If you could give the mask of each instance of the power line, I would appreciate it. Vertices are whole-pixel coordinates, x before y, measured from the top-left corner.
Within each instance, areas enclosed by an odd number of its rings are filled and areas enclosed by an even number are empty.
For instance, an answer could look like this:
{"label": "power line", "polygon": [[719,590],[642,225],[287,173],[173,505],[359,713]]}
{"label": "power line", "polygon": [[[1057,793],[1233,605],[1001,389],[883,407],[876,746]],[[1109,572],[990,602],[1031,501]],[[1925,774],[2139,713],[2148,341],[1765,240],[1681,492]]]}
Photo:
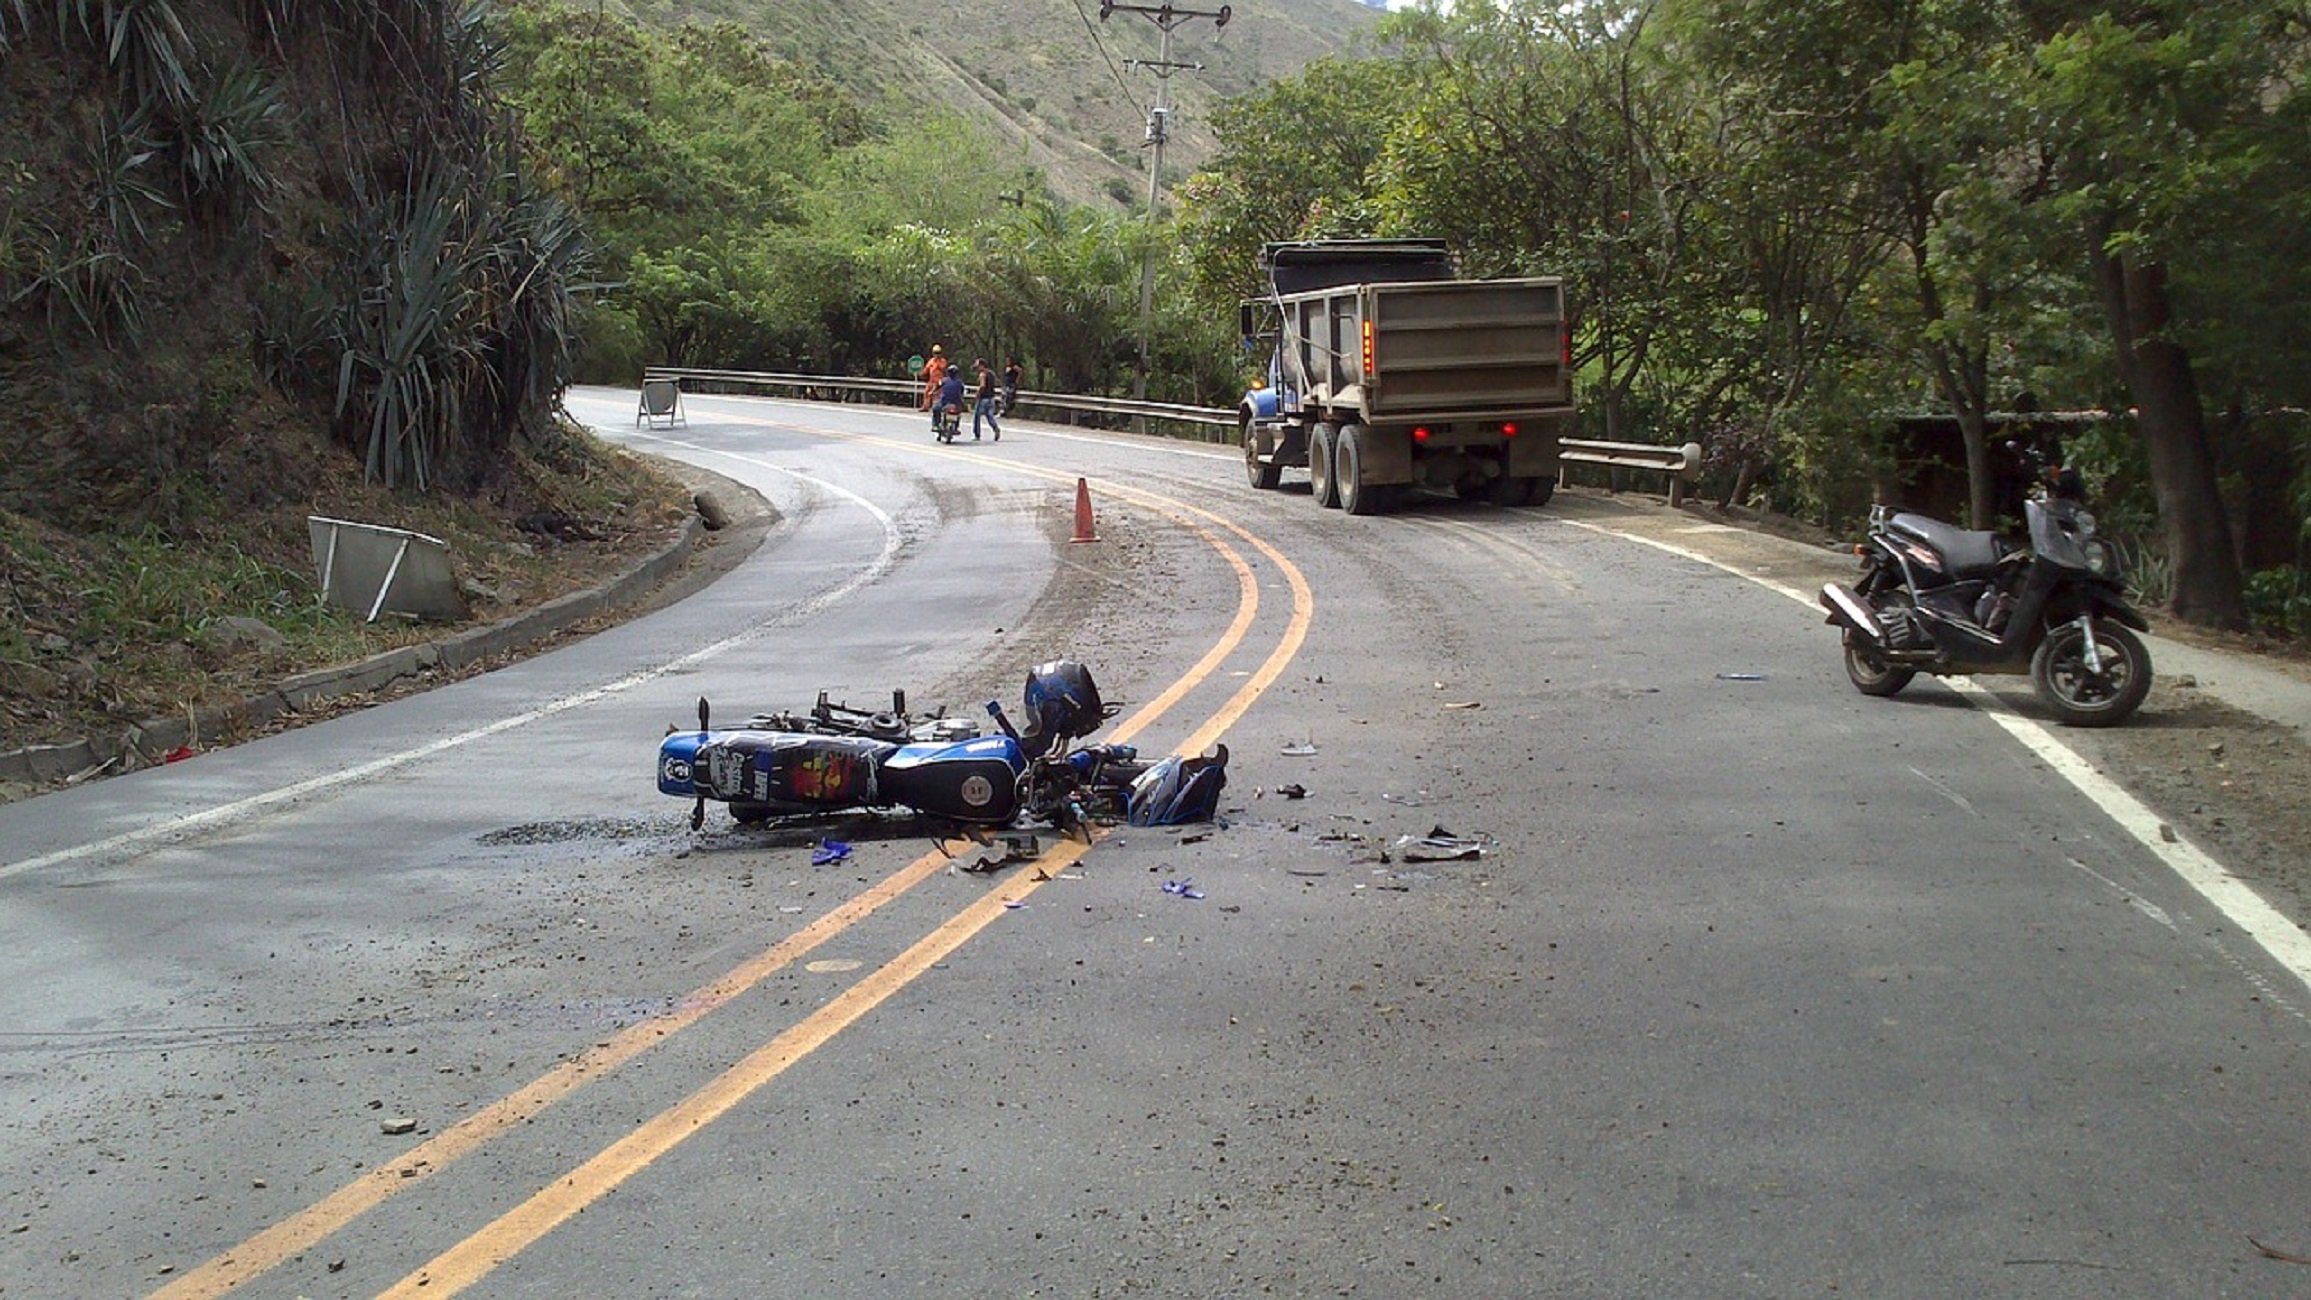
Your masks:
{"label": "power line", "polygon": [[[1083,0],[1075,0],[1075,6],[1082,22],[1095,47],[1109,68],[1114,79],[1127,97],[1132,97],[1133,93],[1130,84],[1098,36],[1089,15],[1084,9]],[[1103,7],[1102,18],[1107,14]]]}
{"label": "power line", "polygon": [[[1162,33],[1158,60],[1132,60],[1134,66],[1153,71],[1158,80],[1156,103],[1147,114],[1146,142],[1152,148],[1148,200],[1148,238],[1144,241],[1141,292],[1141,321],[1138,364],[1134,375],[1134,401],[1145,400],[1153,326],[1154,238],[1158,217],[1164,148],[1170,133],[1171,106],[1168,97],[1168,80],[1175,71],[1201,68],[1202,64],[1178,63],[1170,59],[1173,29],[1196,18],[1212,18],[1216,29],[1224,29],[1232,15],[1232,6],[1224,4],[1214,11],[1179,8],[1167,0],[1159,5],[1120,3],[1116,0],[1101,0],[1100,15],[1103,21],[1117,11],[1140,14],[1156,24]],[[1076,0],[1080,14],[1083,0]]]}

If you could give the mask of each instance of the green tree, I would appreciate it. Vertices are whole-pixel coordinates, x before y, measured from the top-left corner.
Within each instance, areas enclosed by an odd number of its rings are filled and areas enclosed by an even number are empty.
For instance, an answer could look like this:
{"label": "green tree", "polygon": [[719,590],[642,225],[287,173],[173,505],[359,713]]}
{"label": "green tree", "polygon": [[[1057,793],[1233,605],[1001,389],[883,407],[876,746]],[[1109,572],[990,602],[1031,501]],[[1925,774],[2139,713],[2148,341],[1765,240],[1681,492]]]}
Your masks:
{"label": "green tree", "polygon": [[2060,187],[2057,207],[2076,224],[2123,385],[2134,406],[2174,577],[2172,608],[2188,621],[2238,628],[2247,621],[2244,588],[2218,478],[2217,458],[2191,349],[2196,322],[2179,317],[2178,279],[2214,275],[2194,263],[2221,255],[2220,244],[2201,237],[2206,211],[2255,191],[2265,174],[2302,147],[2286,135],[2301,126],[2305,24],[2258,0],[2145,4],[2119,11],[2059,2],[2020,5],[2036,47],[2033,83]]}
{"label": "green tree", "polygon": [[1213,159],[1180,186],[1179,240],[1190,284],[1212,310],[1231,309],[1235,301],[1261,292],[1255,258],[1266,242],[1323,235],[1368,233],[1369,218],[1359,217],[1372,187],[1370,176],[1400,118],[1418,69],[1411,61],[1392,58],[1324,59],[1258,93],[1224,102],[1213,114],[1213,132],[1221,144]]}

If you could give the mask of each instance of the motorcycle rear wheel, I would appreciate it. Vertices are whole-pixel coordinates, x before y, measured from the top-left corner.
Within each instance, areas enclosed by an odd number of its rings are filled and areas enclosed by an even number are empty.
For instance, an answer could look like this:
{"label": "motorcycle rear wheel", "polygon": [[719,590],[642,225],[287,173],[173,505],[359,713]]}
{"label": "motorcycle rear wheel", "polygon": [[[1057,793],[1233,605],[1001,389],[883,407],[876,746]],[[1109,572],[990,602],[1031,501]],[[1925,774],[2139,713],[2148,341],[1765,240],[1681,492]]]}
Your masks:
{"label": "motorcycle rear wheel", "polygon": [[2103,667],[2099,674],[2089,669],[2085,661],[2083,636],[2074,624],[2065,624],[2050,631],[2032,657],[2031,679],[2036,692],[2063,724],[2080,727],[2114,726],[2132,715],[2147,696],[2153,674],[2147,650],[2133,632],[2123,626],[2097,622],[2095,636]]}

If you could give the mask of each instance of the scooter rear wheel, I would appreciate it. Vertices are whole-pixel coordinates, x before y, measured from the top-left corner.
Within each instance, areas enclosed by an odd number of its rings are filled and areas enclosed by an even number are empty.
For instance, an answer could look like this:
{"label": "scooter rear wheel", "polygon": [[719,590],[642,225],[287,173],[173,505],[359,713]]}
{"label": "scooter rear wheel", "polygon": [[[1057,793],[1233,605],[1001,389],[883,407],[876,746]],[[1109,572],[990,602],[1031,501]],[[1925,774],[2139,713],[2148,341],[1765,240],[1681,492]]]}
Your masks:
{"label": "scooter rear wheel", "polygon": [[1878,697],[1889,697],[1898,693],[1914,679],[1916,669],[1887,664],[1875,649],[1863,643],[1857,634],[1847,633],[1844,645],[1844,662],[1850,681],[1862,694]]}
{"label": "scooter rear wheel", "polygon": [[2095,635],[2102,670],[2091,670],[2085,660],[2083,635],[2075,624],[2065,624],[2050,631],[2032,657],[2031,680],[2038,695],[2066,726],[2107,727],[2125,721],[2147,697],[2153,676],[2148,652],[2138,637],[2125,626],[2096,622]]}

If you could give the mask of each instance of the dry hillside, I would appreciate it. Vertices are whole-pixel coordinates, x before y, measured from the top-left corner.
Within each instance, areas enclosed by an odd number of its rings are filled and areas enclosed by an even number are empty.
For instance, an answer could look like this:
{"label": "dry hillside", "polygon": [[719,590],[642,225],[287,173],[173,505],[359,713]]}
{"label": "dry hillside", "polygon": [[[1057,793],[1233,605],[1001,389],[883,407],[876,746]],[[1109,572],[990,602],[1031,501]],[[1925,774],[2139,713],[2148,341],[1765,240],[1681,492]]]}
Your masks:
{"label": "dry hillside", "polygon": [[[1157,93],[1155,74],[1127,62],[1158,60],[1162,33],[1150,18],[1119,9],[1103,22],[1095,0],[692,0],[606,0],[609,6],[651,23],[730,20],[759,35],[787,56],[814,64],[872,99],[938,105],[984,123],[1017,150],[1016,160],[1045,171],[1062,197],[1079,202],[1105,201],[1114,182],[1145,195],[1145,112]],[[1176,111],[1165,159],[1167,185],[1175,183],[1213,150],[1210,110],[1220,100],[1294,73],[1320,57],[1344,50],[1380,16],[1354,0],[1250,0],[1235,4],[1225,29],[1198,18],[1175,27],[1171,61],[1204,65],[1172,76],[1167,91]],[[1217,2],[1180,6],[1217,11]]]}

